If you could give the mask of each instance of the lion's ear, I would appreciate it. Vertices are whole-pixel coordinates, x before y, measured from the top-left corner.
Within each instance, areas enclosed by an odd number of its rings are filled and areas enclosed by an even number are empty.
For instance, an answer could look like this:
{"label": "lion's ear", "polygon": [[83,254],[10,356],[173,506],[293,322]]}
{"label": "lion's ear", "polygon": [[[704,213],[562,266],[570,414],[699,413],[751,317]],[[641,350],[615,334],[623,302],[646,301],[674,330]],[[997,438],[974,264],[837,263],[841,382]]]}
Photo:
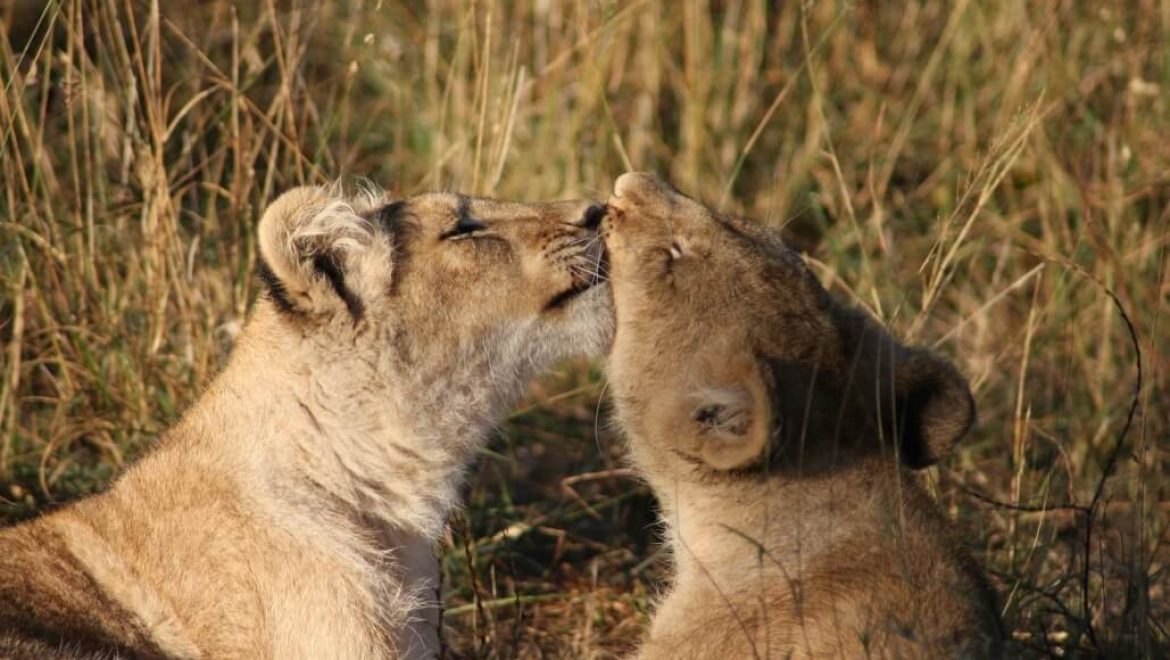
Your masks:
{"label": "lion's ear", "polygon": [[747,467],[762,460],[772,435],[773,416],[767,386],[757,363],[751,355],[745,353],[711,368],[707,374],[703,374],[682,403],[687,414],[683,433],[689,441],[691,451],[709,467],[722,471]]}
{"label": "lion's ear", "polygon": [[275,304],[284,311],[304,313],[327,314],[344,311],[357,320],[363,316],[368,295],[388,281],[392,262],[389,243],[379,238],[372,224],[358,214],[349,202],[320,187],[299,187],[286,192],[273,201],[263,215],[258,230],[261,275]]}
{"label": "lion's ear", "polygon": [[924,349],[899,347],[895,364],[894,385],[899,411],[898,419],[901,459],[909,468],[918,469],[932,465],[948,454],[971,427],[975,418],[975,404],[966,380],[949,362]]}

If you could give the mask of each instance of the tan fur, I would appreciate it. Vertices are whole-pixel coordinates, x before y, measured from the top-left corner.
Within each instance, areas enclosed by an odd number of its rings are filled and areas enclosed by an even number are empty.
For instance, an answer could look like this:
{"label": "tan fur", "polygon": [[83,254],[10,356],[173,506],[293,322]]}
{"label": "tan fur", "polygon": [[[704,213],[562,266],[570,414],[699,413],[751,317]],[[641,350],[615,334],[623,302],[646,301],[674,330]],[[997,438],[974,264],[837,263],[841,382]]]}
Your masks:
{"label": "tan fur", "polygon": [[[364,204],[320,188],[290,190],[270,206],[257,231],[269,293],[258,302],[223,373],[151,453],[128,470],[108,491],[0,533],[0,657],[341,658],[427,657],[437,652],[437,568],[433,547],[454,504],[464,467],[529,379],[560,357],[603,350],[613,332],[607,291],[594,285],[601,246],[593,229],[599,215],[582,202],[527,205],[434,194],[391,203]],[[473,233],[450,234],[459,225]]]}
{"label": "tan fur", "polygon": [[657,494],[676,565],[675,583],[658,608],[639,657],[655,659],[718,658],[920,658],[987,657],[999,654],[1000,631],[991,590],[911,472],[945,455],[973,421],[973,405],[965,380],[947,363],[925,351],[901,346],[870,319],[833,301],[800,260],[772,231],[704,208],[651,175],[629,173],[618,180],[602,230],[607,246],[617,329],[608,368],[618,420],[629,438],[632,459]]}

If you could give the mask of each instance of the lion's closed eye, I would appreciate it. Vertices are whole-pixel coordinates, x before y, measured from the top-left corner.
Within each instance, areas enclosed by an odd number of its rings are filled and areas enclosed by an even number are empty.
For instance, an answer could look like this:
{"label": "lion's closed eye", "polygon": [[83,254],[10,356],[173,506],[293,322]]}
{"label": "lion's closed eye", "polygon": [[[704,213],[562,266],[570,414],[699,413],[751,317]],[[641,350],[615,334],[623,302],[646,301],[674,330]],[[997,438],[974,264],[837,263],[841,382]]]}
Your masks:
{"label": "lion's closed eye", "polygon": [[488,228],[487,224],[470,216],[464,215],[459,218],[453,227],[440,234],[440,240],[456,240],[470,238],[483,234]]}

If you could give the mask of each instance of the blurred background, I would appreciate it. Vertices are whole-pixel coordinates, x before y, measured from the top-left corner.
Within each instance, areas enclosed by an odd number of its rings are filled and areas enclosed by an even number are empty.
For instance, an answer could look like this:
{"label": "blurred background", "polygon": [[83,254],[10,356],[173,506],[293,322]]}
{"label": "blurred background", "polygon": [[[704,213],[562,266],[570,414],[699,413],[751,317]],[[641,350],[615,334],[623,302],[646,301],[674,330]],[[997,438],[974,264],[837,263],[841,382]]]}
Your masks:
{"label": "blurred background", "polygon": [[[607,196],[615,176],[628,169],[658,170],[700,200],[783,229],[834,293],[869,310],[902,337],[944,352],[970,377],[981,420],[958,453],[925,477],[996,585],[1019,653],[1039,657],[1169,657],[1170,621],[1170,317],[1170,1],[875,2],[727,0],[315,1],[6,0],[0,10],[0,519],[12,521],[104,486],[176,419],[222,365],[256,292],[254,226],[267,200],[294,184],[364,177],[400,196],[440,189],[523,200]],[[668,567],[657,536],[653,497],[624,467],[622,442],[607,424],[603,377],[595,364],[576,360],[537,383],[470,474],[466,508],[452,520],[443,553],[448,657],[613,657],[633,649]]]}

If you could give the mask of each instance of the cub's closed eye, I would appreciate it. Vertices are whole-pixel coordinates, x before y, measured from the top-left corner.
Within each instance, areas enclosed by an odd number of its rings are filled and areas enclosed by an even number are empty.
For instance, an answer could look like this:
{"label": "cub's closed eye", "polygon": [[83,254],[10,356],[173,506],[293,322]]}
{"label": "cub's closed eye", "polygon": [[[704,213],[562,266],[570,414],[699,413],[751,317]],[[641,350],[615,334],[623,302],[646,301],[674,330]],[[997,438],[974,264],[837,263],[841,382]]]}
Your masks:
{"label": "cub's closed eye", "polygon": [[486,224],[467,216],[463,216],[457,221],[454,227],[444,232],[440,236],[441,240],[464,237],[468,237],[476,233],[487,229]]}

